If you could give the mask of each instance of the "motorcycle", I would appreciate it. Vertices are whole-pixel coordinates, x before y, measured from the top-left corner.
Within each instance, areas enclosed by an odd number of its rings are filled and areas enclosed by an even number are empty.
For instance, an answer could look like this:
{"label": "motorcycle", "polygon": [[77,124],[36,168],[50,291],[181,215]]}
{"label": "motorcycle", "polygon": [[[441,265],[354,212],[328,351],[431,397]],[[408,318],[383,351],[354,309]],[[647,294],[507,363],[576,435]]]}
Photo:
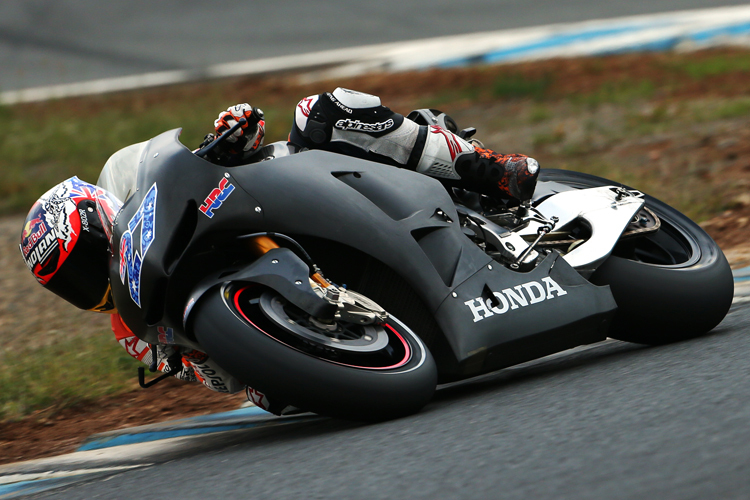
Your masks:
{"label": "motorcycle", "polygon": [[671,342],[707,333],[724,318],[733,300],[732,274],[722,251],[700,227],[671,207],[632,188],[584,173],[544,169],[530,202],[499,201],[456,189],[449,191],[436,180],[411,171],[317,150],[278,157],[249,165],[228,168],[208,162],[202,157],[234,129],[195,154],[180,143],[177,129],[117,152],[106,164],[98,183],[125,202],[111,223],[111,284],[115,305],[127,325],[140,338],[153,344],[166,342],[203,351],[238,379],[271,398],[307,411],[346,419],[380,420],[416,412],[429,402],[437,385],[473,377],[609,337],[646,344]]}

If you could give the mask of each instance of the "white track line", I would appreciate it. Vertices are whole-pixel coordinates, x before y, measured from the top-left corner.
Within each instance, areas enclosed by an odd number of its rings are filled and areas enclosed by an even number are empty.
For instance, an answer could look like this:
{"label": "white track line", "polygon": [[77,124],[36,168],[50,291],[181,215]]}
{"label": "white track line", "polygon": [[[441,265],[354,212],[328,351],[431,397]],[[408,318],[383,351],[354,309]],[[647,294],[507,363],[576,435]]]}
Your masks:
{"label": "white track line", "polygon": [[347,77],[375,71],[400,71],[480,63],[499,63],[559,57],[566,57],[639,50],[690,50],[719,45],[750,45],[750,5],[675,12],[525,28],[427,39],[410,42],[399,42],[213,65],[202,69],[168,71],[11,91],[0,92],[0,104],[12,104],[128,90],[209,79],[263,74],[286,71],[312,70],[305,75],[307,80]]}
{"label": "white track line", "polygon": [[0,476],[0,485],[7,485],[21,482],[42,480],[63,478],[107,472],[113,472],[132,469],[146,466],[151,464],[144,464],[140,465],[130,465],[96,468],[71,470],[42,472],[38,473],[23,473]]}

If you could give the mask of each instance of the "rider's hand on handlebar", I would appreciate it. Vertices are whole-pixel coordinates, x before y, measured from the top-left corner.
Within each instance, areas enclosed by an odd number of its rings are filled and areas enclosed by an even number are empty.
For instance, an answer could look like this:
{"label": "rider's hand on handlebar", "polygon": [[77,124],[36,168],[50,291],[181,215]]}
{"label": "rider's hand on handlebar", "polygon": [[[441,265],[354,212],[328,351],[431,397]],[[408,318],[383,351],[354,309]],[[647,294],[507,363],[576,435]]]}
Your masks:
{"label": "rider's hand on handlebar", "polygon": [[262,143],[264,132],[264,121],[262,120],[256,125],[252,123],[251,117],[252,117],[254,110],[247,102],[229,107],[226,111],[221,112],[214,123],[216,135],[218,136],[232,127],[243,117],[250,122],[243,125],[230,136],[226,138],[227,142],[232,144],[231,148],[232,152],[236,154],[241,151],[248,152],[254,152]]}
{"label": "rider's hand on handlebar", "polygon": [[[236,124],[239,119],[245,117],[248,121],[253,114],[253,109],[247,102],[229,107],[226,111],[221,112],[218,117],[214,122],[216,135],[220,135],[227,130]],[[248,124],[245,124],[226,139],[229,142],[235,142],[248,131]]]}

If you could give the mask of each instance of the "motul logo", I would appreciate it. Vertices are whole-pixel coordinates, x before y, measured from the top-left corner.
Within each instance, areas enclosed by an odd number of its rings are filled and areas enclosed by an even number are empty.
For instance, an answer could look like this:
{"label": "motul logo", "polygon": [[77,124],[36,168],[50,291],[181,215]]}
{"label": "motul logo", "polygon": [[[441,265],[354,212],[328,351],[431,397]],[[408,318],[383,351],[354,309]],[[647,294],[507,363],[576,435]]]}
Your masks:
{"label": "motul logo", "polygon": [[473,314],[473,321],[477,322],[491,316],[504,314],[509,311],[535,304],[568,294],[565,290],[550,277],[544,277],[541,282],[532,281],[510,288],[504,289],[500,292],[493,292],[495,306],[492,300],[479,297],[465,302]]}

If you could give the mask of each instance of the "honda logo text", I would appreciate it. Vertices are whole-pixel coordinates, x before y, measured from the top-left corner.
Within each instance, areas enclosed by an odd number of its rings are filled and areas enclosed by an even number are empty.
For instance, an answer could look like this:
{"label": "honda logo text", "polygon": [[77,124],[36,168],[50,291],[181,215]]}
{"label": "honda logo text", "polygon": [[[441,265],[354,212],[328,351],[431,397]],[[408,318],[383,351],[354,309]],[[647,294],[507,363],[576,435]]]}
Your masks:
{"label": "honda logo text", "polygon": [[486,299],[480,297],[464,302],[469,308],[473,316],[473,321],[477,322],[491,316],[504,314],[508,311],[550,300],[568,294],[561,286],[550,277],[541,278],[542,283],[535,281],[528,282],[514,287],[504,289],[500,292],[493,292],[494,300],[490,298]]}

